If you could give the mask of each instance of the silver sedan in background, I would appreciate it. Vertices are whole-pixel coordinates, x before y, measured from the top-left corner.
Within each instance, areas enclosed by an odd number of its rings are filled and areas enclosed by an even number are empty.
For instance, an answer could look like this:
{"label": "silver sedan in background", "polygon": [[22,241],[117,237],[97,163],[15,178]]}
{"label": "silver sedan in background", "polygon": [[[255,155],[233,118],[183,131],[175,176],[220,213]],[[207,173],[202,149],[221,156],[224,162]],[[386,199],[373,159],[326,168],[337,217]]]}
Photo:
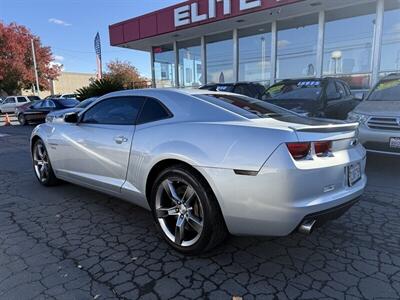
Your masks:
{"label": "silver sedan in background", "polygon": [[365,165],[366,151],[357,141],[357,124],[348,124],[337,121],[310,119],[256,99],[228,93],[194,90],[148,89],[116,92],[101,97],[82,111],[67,114],[64,122],[48,122],[35,128],[31,138],[31,145],[34,171],[40,183],[46,186],[54,185],[60,179],[103,192],[129,201],[152,211],[157,227],[170,245],[182,253],[195,254],[209,250],[221,242],[228,233],[239,235],[285,236],[298,229],[307,233],[328,219],[336,218],[354,204],[363,192],[366,184]]}

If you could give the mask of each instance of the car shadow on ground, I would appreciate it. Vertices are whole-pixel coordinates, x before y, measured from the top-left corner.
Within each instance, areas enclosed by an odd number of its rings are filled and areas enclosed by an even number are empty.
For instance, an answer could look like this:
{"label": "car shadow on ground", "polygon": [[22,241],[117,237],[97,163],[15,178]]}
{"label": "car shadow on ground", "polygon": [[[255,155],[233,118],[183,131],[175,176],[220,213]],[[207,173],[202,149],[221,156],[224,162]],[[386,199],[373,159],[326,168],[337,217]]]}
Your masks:
{"label": "car shadow on ground", "polygon": [[230,237],[219,247],[204,255],[187,257],[171,249],[162,239],[156,230],[150,213],[129,203],[67,183],[51,189],[45,189],[35,183],[32,194],[19,196],[32,200],[17,205],[22,227],[50,248],[61,252],[63,257],[72,260],[98,282],[111,286],[118,296],[123,296],[127,291],[139,295],[156,293],[173,297],[186,294],[185,290],[198,289],[199,296],[205,293],[210,297],[226,297],[251,295],[287,297],[291,298],[304,297],[314,298],[350,295],[357,297],[385,296],[398,297],[400,291],[391,286],[395,266],[386,263],[396,261],[400,264],[399,246],[400,230],[400,199],[398,194],[369,189],[358,204],[338,220],[328,223],[309,236],[296,233],[284,238]]}

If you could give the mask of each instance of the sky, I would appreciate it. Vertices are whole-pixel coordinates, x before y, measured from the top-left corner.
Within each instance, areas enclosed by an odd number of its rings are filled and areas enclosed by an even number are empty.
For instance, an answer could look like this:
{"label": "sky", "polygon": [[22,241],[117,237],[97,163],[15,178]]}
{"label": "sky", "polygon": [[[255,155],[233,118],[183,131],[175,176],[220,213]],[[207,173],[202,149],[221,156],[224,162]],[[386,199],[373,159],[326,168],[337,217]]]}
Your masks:
{"label": "sky", "polygon": [[97,32],[101,35],[103,66],[109,61],[117,59],[130,62],[139,69],[141,74],[151,78],[150,58],[149,53],[115,47],[111,47],[109,41],[108,25],[112,24],[169,6],[184,1],[182,0],[0,0],[0,21],[7,23],[14,22],[27,27],[36,35],[40,37],[43,44],[51,47],[56,61],[64,65],[64,71],[92,73],[96,73],[96,60],[94,50],[94,38]]}

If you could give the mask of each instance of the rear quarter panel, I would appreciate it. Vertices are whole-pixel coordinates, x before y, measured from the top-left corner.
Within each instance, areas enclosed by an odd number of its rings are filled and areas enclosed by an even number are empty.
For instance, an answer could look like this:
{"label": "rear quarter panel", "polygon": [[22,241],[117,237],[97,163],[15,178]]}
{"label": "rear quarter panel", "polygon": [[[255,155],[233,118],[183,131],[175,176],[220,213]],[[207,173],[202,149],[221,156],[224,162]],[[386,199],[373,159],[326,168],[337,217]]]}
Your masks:
{"label": "rear quarter panel", "polygon": [[296,137],[292,131],[245,126],[230,123],[188,122],[165,124],[161,121],[156,124],[141,125],[137,126],[132,147],[127,179],[128,184],[136,187],[139,191],[144,192],[148,175],[153,166],[164,159],[176,159],[187,163],[195,167],[203,167],[225,169],[234,169],[254,171],[259,171],[268,158],[283,141],[293,141]]}

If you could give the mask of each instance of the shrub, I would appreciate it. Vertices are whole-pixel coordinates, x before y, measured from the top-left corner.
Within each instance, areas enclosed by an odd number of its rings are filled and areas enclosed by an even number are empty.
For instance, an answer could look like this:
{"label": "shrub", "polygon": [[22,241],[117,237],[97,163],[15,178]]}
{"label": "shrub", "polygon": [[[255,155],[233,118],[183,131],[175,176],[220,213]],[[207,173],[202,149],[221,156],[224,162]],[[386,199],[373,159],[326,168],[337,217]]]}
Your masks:
{"label": "shrub", "polygon": [[119,91],[124,89],[123,83],[119,81],[112,79],[106,78],[102,78],[104,79],[98,79],[93,81],[89,86],[83,87],[77,90],[78,98],[80,100],[84,100],[88,98],[95,97],[99,97],[112,92]]}

